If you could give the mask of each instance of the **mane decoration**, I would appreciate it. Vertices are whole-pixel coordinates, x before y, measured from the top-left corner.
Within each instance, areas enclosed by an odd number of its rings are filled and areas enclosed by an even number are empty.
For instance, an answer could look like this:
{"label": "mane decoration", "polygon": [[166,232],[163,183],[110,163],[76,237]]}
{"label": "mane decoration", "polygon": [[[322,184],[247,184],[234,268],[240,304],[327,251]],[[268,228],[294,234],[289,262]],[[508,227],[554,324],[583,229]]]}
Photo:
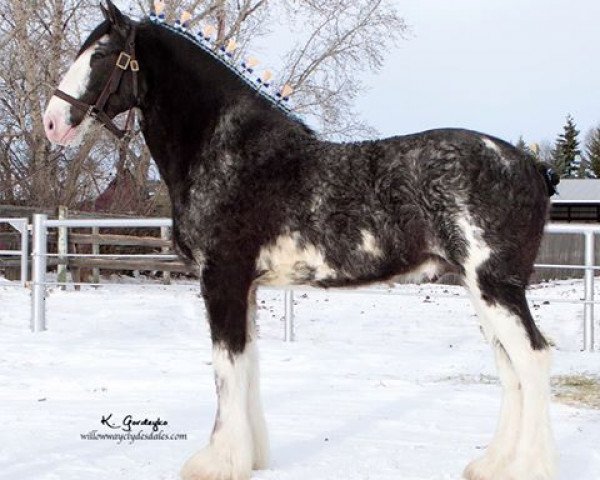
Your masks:
{"label": "mane decoration", "polygon": [[208,23],[195,34],[190,31],[189,25],[192,15],[185,10],[179,19],[175,21],[174,26],[167,23],[165,15],[165,2],[161,0],[156,0],[149,16],[149,20],[153,23],[169,30],[185,38],[207,53],[226,67],[259,95],[287,115],[292,117],[296,120],[301,121],[290,109],[289,100],[294,90],[288,83],[276,88],[272,82],[273,74],[271,70],[264,70],[260,76],[255,76],[255,69],[260,62],[255,57],[249,56],[238,64],[234,59],[234,53],[238,46],[235,40],[231,39],[225,44],[217,48],[213,38],[216,33],[216,28]]}

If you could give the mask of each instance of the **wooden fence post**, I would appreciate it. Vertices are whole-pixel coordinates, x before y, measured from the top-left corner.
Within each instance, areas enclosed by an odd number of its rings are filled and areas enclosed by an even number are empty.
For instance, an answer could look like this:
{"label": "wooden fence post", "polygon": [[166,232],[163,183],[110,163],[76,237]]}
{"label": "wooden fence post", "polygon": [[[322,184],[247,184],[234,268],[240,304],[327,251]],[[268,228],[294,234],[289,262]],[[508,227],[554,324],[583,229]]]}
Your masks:
{"label": "wooden fence post", "polygon": [[[57,268],[57,281],[60,283],[67,283],[68,261],[68,257],[62,255],[68,254],[68,229],[65,227],[58,227],[57,249],[59,264]],[[64,206],[58,206],[58,219],[61,220],[68,218],[68,208]],[[66,290],[66,285],[61,285],[61,290]]]}
{"label": "wooden fence post", "polygon": [[[164,240],[169,241],[171,236],[169,227],[160,227],[161,239]],[[163,284],[167,285],[171,285],[171,271],[163,271]],[[161,247],[161,252],[167,254],[170,250],[168,246]]]}

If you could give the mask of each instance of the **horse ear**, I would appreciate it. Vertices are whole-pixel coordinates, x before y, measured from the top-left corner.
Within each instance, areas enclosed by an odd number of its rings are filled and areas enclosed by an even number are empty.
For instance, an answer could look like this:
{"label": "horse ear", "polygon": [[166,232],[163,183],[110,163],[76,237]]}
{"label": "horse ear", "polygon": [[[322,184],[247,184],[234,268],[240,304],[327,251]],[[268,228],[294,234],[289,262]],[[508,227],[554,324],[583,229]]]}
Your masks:
{"label": "horse ear", "polygon": [[104,16],[106,20],[110,22],[113,27],[122,32],[126,31],[129,24],[128,18],[117,8],[111,0],[106,0],[106,7],[100,3],[100,7]]}
{"label": "horse ear", "polygon": [[101,3],[100,3],[99,7],[106,21],[110,21],[109,17],[109,13],[106,7]]}

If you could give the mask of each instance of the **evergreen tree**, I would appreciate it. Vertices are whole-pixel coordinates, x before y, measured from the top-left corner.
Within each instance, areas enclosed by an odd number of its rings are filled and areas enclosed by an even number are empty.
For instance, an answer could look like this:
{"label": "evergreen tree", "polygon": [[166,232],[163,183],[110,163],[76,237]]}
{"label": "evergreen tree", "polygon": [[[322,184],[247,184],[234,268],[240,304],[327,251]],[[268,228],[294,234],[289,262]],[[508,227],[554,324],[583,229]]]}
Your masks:
{"label": "evergreen tree", "polygon": [[560,167],[561,175],[569,178],[578,178],[581,167],[581,151],[578,136],[580,132],[577,128],[571,115],[567,115],[567,122],[563,128],[563,132],[557,138],[553,154],[555,159],[555,164]]}
{"label": "evergreen tree", "polygon": [[532,156],[535,160],[535,161],[540,162],[542,161],[540,145],[537,143],[532,143],[528,148],[529,151]]}
{"label": "evergreen tree", "polygon": [[528,145],[524,139],[521,135],[518,140],[515,144],[515,147],[523,153],[530,157],[533,161],[540,161],[539,154],[539,146],[536,144]]}
{"label": "evergreen tree", "polygon": [[598,177],[591,167],[591,163],[589,161],[585,156],[580,156],[580,162],[579,167],[577,173],[577,177],[580,178],[594,179]]}
{"label": "evergreen tree", "polygon": [[516,144],[515,143],[515,147],[524,153],[530,154],[531,152],[523,137],[524,136],[519,136],[519,138]]}
{"label": "evergreen tree", "polygon": [[591,169],[594,173],[596,177],[600,177],[600,126],[591,131],[588,137],[586,144],[586,158],[589,163]]}

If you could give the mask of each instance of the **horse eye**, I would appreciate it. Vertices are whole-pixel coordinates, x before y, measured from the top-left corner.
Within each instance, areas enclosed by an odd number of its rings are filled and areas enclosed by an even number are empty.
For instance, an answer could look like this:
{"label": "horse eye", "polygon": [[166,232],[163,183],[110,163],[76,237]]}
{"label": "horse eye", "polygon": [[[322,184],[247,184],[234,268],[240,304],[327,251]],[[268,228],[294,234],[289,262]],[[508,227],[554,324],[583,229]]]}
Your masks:
{"label": "horse eye", "polygon": [[106,57],[106,54],[102,52],[96,52],[92,54],[91,59],[94,60],[101,60],[101,59]]}

